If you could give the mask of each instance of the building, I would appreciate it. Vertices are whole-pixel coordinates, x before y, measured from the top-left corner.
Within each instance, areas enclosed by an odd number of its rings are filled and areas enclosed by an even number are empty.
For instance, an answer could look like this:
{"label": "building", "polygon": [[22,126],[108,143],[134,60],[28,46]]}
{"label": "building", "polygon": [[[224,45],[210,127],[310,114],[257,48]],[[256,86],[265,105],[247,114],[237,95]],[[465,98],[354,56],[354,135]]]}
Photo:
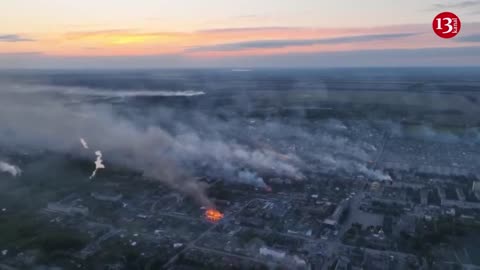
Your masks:
{"label": "building", "polygon": [[472,192],[479,194],[480,194],[480,181],[473,181],[472,186]]}
{"label": "building", "polygon": [[350,204],[350,200],[348,198],[343,200],[338,204],[338,205],[331,216],[329,218],[325,219],[323,223],[326,225],[331,226],[337,226],[343,214],[348,208]]}
{"label": "building", "polygon": [[259,251],[260,251],[260,254],[267,257],[271,257],[278,260],[283,259],[285,258],[286,254],[287,253],[283,251],[279,251],[272,249],[271,249],[267,247],[261,247]]}
{"label": "building", "polygon": [[340,256],[342,257],[339,257],[335,265],[335,270],[347,270],[351,269],[350,259],[344,256]]}
{"label": "building", "polygon": [[121,194],[111,193],[113,194],[105,193],[92,192],[91,195],[94,198],[101,201],[117,202],[123,198],[123,195]]}

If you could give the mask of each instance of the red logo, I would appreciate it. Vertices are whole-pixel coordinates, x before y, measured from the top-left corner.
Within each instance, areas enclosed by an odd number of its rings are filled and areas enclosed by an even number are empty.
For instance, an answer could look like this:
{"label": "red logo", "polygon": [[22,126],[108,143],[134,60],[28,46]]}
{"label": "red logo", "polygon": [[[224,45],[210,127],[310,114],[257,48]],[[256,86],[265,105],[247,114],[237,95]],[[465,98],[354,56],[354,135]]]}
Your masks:
{"label": "red logo", "polygon": [[461,22],[458,16],[453,13],[449,12],[442,12],[435,17],[432,23],[432,26],[434,31],[439,37],[448,39],[451,38],[455,37],[460,31],[461,27]]}

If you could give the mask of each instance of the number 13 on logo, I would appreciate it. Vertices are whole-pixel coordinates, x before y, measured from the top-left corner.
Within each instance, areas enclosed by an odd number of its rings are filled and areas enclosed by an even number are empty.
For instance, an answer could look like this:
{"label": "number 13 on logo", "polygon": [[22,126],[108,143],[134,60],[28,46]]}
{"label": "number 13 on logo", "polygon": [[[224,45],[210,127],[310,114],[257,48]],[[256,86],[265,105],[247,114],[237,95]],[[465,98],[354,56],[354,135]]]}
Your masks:
{"label": "number 13 on logo", "polygon": [[458,34],[460,30],[461,26],[461,22],[458,16],[453,13],[449,12],[444,12],[439,14],[434,18],[434,19],[432,23],[432,27],[434,31],[439,37],[449,39],[447,38],[452,38]]}

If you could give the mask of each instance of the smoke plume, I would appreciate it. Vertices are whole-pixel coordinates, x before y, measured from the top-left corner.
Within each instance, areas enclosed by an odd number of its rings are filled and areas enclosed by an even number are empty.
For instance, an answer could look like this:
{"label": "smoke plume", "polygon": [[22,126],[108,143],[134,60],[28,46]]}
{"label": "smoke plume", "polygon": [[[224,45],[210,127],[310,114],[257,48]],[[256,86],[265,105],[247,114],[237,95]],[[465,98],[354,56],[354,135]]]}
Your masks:
{"label": "smoke plume", "polygon": [[[88,145],[102,150],[102,154],[108,157],[109,164],[120,165],[143,173],[145,177],[159,181],[170,187],[181,191],[195,198],[201,205],[210,206],[211,204],[206,195],[204,185],[193,180],[201,162],[205,162],[216,171],[212,173],[227,179],[241,168],[246,167],[263,172],[284,174],[294,178],[302,178],[301,173],[292,161],[299,160],[294,154],[283,156],[273,150],[256,148],[224,138],[224,134],[215,131],[223,129],[215,118],[208,121],[212,131],[207,134],[201,132],[187,122],[164,121],[170,123],[174,122],[174,127],[169,130],[156,123],[149,115],[144,117],[138,116],[134,119],[122,117],[108,105],[96,105],[88,103],[82,103],[71,106],[55,96],[44,93],[32,94],[32,91],[10,91],[4,85],[4,91],[0,93],[0,145],[16,145],[20,147],[46,150],[64,153],[83,158],[87,158],[78,145],[78,138],[88,137]],[[96,169],[103,168],[102,156],[97,154]],[[84,149],[87,143],[83,139],[82,145]]]}
{"label": "smoke plume", "polygon": [[94,178],[96,174],[99,169],[105,169],[105,165],[103,163],[102,155],[101,151],[96,151],[95,153],[96,157],[95,164],[95,169],[90,177],[90,179],[92,179]]}
{"label": "smoke plume", "polygon": [[12,165],[8,163],[1,161],[0,162],[0,172],[3,172],[11,174],[13,177],[17,177],[17,176],[21,175],[22,172],[20,168],[14,165]]}

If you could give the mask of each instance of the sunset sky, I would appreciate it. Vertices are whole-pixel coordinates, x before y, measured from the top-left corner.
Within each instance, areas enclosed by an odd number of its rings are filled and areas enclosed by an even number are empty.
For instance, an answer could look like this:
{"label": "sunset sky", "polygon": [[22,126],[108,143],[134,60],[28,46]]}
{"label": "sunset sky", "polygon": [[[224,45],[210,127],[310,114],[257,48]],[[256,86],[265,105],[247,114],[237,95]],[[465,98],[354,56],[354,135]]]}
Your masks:
{"label": "sunset sky", "polygon": [[[178,0],[174,1],[154,0],[5,0],[0,2],[0,68],[158,68],[195,67],[289,67],[386,66],[465,66],[480,65],[480,0],[453,0],[449,1],[413,0],[392,1],[386,0],[348,0],[331,1],[309,0],[236,0]],[[435,15],[443,11],[455,12],[463,22],[460,34],[449,40],[439,38],[432,31],[431,24]]]}

